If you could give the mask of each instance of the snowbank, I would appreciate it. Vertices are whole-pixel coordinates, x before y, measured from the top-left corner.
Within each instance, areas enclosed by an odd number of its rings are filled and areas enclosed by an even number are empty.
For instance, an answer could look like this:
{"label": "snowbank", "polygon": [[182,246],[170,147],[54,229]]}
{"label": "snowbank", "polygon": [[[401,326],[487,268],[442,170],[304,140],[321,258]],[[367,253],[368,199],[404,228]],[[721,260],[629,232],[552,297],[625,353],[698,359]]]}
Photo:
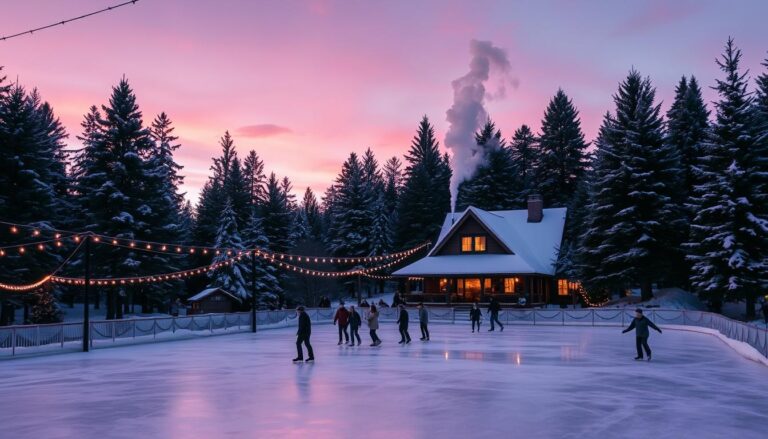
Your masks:
{"label": "snowbank", "polygon": [[640,302],[638,296],[632,296],[613,301],[607,304],[606,307],[623,307],[632,306],[647,307],[669,309],[675,309],[696,310],[705,311],[706,307],[695,295],[679,288],[664,288],[653,291],[654,296],[651,300],[644,302]]}
{"label": "snowbank", "polygon": [[663,325],[661,328],[693,332],[712,335],[718,338],[735,351],[742,356],[748,359],[759,363],[768,366],[768,359],[758,351],[747,343],[731,339],[722,334],[718,330],[707,328],[694,326],[680,325]]}

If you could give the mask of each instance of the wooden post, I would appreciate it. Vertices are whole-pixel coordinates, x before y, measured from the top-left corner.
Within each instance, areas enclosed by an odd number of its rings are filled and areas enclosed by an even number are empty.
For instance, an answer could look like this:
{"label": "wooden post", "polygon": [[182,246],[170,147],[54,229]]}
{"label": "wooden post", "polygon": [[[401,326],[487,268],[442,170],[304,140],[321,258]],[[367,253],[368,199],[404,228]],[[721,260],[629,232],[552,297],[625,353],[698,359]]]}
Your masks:
{"label": "wooden post", "polygon": [[83,341],[82,352],[89,352],[90,331],[89,310],[89,288],[91,271],[90,258],[91,248],[90,250],[91,237],[90,232],[85,238],[85,252],[84,265],[85,269],[84,282],[84,300],[83,329]]}
{"label": "wooden post", "polygon": [[251,332],[254,333],[256,332],[256,302],[257,304],[256,293],[256,250],[251,251],[251,279],[252,299],[251,303],[252,307],[251,312]]}

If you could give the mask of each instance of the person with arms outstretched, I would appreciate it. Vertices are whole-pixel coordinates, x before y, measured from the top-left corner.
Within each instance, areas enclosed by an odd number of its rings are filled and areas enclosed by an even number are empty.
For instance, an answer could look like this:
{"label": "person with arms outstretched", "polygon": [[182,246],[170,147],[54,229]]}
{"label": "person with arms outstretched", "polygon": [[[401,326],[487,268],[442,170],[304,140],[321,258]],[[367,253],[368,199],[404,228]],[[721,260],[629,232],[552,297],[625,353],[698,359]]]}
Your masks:
{"label": "person with arms outstretched", "polygon": [[635,360],[643,360],[643,348],[650,362],[652,353],[648,344],[649,330],[649,326],[660,333],[662,332],[655,324],[643,315],[642,309],[638,308],[635,312],[635,316],[630,325],[622,331],[623,334],[635,329],[636,333],[636,344],[637,356]]}
{"label": "person with arms outstretched", "polygon": [[293,359],[293,363],[303,362],[303,356],[302,343],[306,346],[308,357],[305,362],[314,362],[314,356],[312,347],[310,343],[311,327],[311,321],[305,310],[304,306],[297,307],[298,319],[298,326],[296,346],[297,348],[297,357]]}

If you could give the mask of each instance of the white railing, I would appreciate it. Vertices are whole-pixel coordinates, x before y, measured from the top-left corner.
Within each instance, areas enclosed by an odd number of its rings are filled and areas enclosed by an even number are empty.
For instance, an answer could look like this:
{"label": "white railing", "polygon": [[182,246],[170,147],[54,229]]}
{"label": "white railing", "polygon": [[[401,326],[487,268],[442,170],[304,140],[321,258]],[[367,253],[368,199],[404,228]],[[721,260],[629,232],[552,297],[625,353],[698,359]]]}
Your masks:
{"label": "white railing", "polygon": [[[251,312],[197,315],[174,317],[158,317],[90,322],[90,347],[96,348],[107,345],[135,343],[250,331],[251,325]],[[0,358],[65,350],[77,350],[82,348],[82,322],[0,327]],[[603,326],[626,326],[634,316],[633,310],[614,308],[588,308],[584,309],[505,309],[500,312],[499,318],[504,324],[517,325]],[[768,329],[729,319],[721,315],[702,311],[656,309],[647,311],[646,315],[657,324],[694,326],[714,329],[731,339],[746,343],[768,358]],[[280,328],[296,325],[296,312],[292,310],[257,311],[256,324],[258,330]],[[468,308],[428,308],[430,322],[456,324],[469,324]],[[327,324],[332,322],[335,309],[320,308],[307,310],[311,320],[317,324]],[[379,308],[381,322],[395,322],[398,317],[398,308]],[[409,307],[410,322],[418,322],[418,310]],[[368,308],[358,308],[363,318]],[[485,320],[489,317],[483,309]]]}

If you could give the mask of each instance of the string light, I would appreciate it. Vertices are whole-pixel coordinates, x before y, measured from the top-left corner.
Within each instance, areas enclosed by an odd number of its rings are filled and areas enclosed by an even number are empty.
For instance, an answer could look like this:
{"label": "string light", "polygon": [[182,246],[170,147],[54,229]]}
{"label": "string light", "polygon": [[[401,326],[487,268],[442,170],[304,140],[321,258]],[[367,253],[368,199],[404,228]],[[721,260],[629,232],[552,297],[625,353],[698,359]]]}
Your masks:
{"label": "string light", "polygon": [[38,281],[30,284],[15,285],[0,283],[0,289],[11,291],[15,291],[19,292],[33,290],[38,288],[46,283],[51,279],[52,275],[48,275]]}

